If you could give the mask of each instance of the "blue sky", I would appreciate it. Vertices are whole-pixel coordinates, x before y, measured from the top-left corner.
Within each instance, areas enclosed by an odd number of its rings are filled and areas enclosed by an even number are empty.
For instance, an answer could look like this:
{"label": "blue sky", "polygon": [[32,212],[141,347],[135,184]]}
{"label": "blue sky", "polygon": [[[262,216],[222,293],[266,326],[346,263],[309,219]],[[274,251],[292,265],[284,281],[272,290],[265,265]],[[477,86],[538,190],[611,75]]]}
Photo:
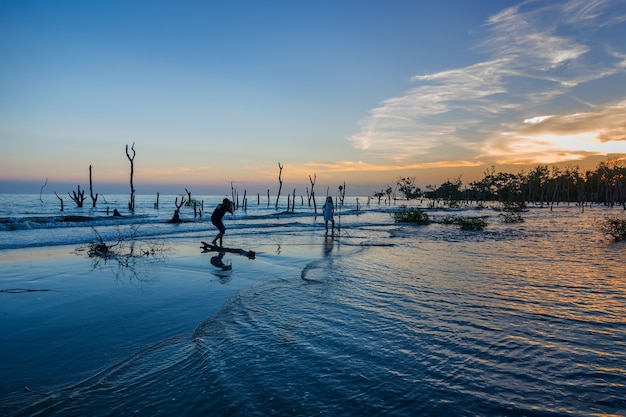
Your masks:
{"label": "blue sky", "polygon": [[346,182],[374,192],[401,176],[414,176],[421,185],[437,184],[460,175],[465,183],[480,178],[489,166],[513,173],[541,164],[569,164],[592,168],[607,157],[626,155],[626,0],[520,1],[190,1],[0,1],[0,181],[5,186],[12,181],[88,183],[88,166],[93,164],[95,183],[127,183],[129,164],[124,152],[125,145],[135,143],[137,192],[143,184],[176,184],[206,191],[235,183],[254,192],[277,186],[278,162],[282,162],[285,186],[303,188],[314,173],[321,188]]}

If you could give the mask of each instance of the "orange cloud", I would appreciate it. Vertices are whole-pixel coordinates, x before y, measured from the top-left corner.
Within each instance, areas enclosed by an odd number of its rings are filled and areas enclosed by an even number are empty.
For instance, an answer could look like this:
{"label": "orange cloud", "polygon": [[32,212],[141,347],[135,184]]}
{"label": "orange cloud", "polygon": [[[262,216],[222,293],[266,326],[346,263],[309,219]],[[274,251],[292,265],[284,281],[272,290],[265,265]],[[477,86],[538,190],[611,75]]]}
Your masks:
{"label": "orange cloud", "polygon": [[540,116],[525,119],[521,124],[509,126],[510,130],[497,136],[493,136],[483,147],[482,158],[493,159],[499,163],[514,164],[543,163],[554,163],[571,160],[580,160],[592,155],[601,155],[626,153],[626,100],[617,103],[599,107],[592,111],[558,115]]}

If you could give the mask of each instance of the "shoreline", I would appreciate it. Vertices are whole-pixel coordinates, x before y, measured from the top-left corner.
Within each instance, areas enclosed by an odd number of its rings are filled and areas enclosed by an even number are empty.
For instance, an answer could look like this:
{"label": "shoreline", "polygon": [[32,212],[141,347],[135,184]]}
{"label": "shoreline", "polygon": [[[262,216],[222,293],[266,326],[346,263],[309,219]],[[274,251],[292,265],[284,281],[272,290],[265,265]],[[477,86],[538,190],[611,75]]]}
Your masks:
{"label": "shoreline", "polygon": [[[33,392],[50,392],[81,381],[151,345],[172,337],[192,335],[196,328],[223,308],[242,290],[264,282],[282,277],[298,277],[306,264],[322,255],[305,242],[288,247],[280,245],[281,236],[262,241],[246,239],[246,244],[258,253],[254,260],[238,254],[225,254],[224,259],[233,269],[225,272],[211,263],[214,252],[202,253],[199,240],[194,238],[165,239],[172,249],[160,257],[139,257],[132,263],[90,258],[74,246],[9,249],[0,252],[0,353],[2,357],[0,390],[4,403],[21,402]],[[241,237],[228,238],[228,245],[240,244]]]}

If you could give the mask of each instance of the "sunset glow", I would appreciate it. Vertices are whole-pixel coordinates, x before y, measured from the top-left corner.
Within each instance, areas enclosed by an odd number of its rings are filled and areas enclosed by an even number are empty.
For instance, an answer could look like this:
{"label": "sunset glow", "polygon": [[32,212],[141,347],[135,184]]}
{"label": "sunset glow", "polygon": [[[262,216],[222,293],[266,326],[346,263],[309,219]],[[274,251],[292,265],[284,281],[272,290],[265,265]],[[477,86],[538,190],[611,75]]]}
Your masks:
{"label": "sunset glow", "polygon": [[626,156],[626,0],[530,2],[508,0],[479,2],[339,2],[248,4],[244,9],[235,4],[124,2],[3,2],[0,6],[0,107],[0,187],[15,181],[86,183],[90,163],[100,182],[124,184],[129,171],[124,145],[136,143],[138,184],[192,184],[206,188],[227,186],[234,181],[268,186],[276,184],[277,162],[285,163],[285,181],[306,185],[311,174],[332,187],[345,181],[371,186],[372,191],[400,176],[414,176],[421,182],[440,182],[461,175],[470,182],[486,167],[508,165],[527,169],[537,164],[574,163],[591,168],[600,157]]}

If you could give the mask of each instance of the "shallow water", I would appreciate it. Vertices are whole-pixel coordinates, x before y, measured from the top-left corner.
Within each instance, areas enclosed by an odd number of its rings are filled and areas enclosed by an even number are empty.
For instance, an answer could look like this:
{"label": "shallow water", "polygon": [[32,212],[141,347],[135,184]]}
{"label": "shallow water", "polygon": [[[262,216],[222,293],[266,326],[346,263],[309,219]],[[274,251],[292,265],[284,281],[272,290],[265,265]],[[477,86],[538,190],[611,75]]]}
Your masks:
{"label": "shallow water", "polygon": [[[158,314],[147,321],[160,320],[174,314],[172,330],[150,335],[126,347],[115,362],[102,364],[62,387],[49,384],[40,389],[45,395],[29,393],[8,398],[8,412],[17,415],[209,415],[360,416],[364,415],[557,416],[626,416],[626,244],[608,243],[598,231],[597,222],[607,215],[623,215],[622,211],[593,207],[582,212],[573,207],[558,207],[553,210],[534,208],[523,214],[524,224],[503,224],[493,210],[459,210],[458,215],[487,216],[490,225],[483,231],[467,232],[450,225],[415,226],[394,224],[389,214],[376,208],[361,214],[344,214],[342,234],[333,238],[324,236],[319,219],[260,219],[256,225],[230,229],[233,239],[259,249],[251,275],[238,276],[239,265],[235,263],[231,280],[246,280],[219,312],[197,311],[207,293],[197,292],[203,278],[189,284],[189,292],[168,281],[149,284],[145,290],[159,292],[161,301],[182,292],[195,312]],[[176,268],[195,254],[177,254],[164,263]],[[199,232],[192,230],[167,237],[176,244]],[[109,295],[111,302],[134,296],[127,291]],[[63,362],[64,355],[51,349],[49,361]],[[150,309],[130,303],[122,310],[137,309],[137,315]],[[76,338],[89,338],[82,330]],[[52,342],[56,335],[44,335]],[[432,211],[434,217],[446,212]]]}

